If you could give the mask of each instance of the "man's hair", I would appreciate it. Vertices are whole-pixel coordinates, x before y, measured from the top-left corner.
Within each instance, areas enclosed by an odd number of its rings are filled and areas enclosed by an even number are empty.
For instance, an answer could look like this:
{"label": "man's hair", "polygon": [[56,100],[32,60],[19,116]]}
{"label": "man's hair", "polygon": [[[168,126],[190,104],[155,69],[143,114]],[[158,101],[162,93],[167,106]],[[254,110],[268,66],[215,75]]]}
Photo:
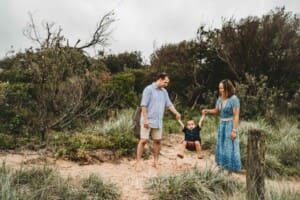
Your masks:
{"label": "man's hair", "polygon": [[168,77],[168,74],[164,72],[160,73],[157,77],[157,80],[162,79],[166,79],[164,78]]}
{"label": "man's hair", "polygon": [[231,97],[233,94],[234,96],[235,90],[233,83],[228,79],[225,79],[220,82],[223,84],[225,93],[227,97]]}

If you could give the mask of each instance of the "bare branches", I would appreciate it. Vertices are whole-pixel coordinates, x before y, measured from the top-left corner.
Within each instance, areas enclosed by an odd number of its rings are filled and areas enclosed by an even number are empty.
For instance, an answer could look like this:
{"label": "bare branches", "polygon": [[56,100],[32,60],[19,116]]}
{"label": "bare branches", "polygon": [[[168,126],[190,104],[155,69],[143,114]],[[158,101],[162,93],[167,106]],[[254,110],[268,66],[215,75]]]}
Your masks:
{"label": "bare branches", "polygon": [[[38,44],[40,48],[48,48],[65,46],[69,46],[69,42],[65,38],[62,33],[62,28],[60,27],[56,30],[54,30],[55,24],[46,22],[43,26],[43,31],[46,32],[42,35],[34,19],[33,14],[29,12],[29,22],[27,26],[23,31],[23,35],[32,41]],[[80,49],[84,49],[98,45],[103,46],[107,45],[109,36],[112,32],[110,28],[112,23],[116,21],[113,10],[103,16],[98,23],[90,41],[80,46],[79,47],[79,43],[83,40],[79,39],[77,40],[74,46],[74,48]]]}
{"label": "bare branches", "polygon": [[114,17],[114,13],[115,12],[111,11],[106,14],[105,14],[97,25],[96,29],[93,35],[91,40],[87,43],[79,47],[76,47],[80,41],[80,40],[77,41],[74,47],[79,49],[83,49],[91,47],[97,45],[103,46],[107,45],[108,38],[111,33],[110,27],[112,23],[116,21],[116,20]]}
{"label": "bare branches", "polygon": [[49,47],[51,35],[52,35],[51,29],[53,25],[53,23],[51,27],[51,25],[48,24],[50,23],[46,23],[47,37],[45,43],[46,43],[46,47]]}
{"label": "bare branches", "polygon": [[30,19],[30,21],[26,28],[23,31],[23,35],[34,42],[38,43],[41,47],[42,45],[41,36],[40,36],[35,23],[33,17],[32,13],[29,12],[28,14]]}
{"label": "bare branches", "polygon": [[45,32],[45,34],[41,34],[41,33],[33,18],[33,14],[29,12],[28,14],[30,19],[30,21],[27,26],[23,31],[23,35],[32,41],[38,44],[40,48],[50,48],[55,46],[59,46],[62,41],[63,41],[64,37],[61,35],[62,29],[60,26],[57,31],[53,30],[55,26],[55,23],[51,23],[47,22],[42,24],[43,29]]}

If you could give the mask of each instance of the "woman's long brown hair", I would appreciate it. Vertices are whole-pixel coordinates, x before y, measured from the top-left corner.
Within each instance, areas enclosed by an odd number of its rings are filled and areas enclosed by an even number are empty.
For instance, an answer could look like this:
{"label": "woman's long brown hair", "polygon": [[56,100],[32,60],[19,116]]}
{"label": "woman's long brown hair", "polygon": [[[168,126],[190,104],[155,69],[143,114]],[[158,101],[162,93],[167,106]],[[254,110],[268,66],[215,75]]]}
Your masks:
{"label": "woman's long brown hair", "polygon": [[233,94],[234,96],[235,90],[233,83],[228,79],[225,79],[220,82],[221,83],[222,83],[224,88],[225,96],[228,98],[230,98]]}

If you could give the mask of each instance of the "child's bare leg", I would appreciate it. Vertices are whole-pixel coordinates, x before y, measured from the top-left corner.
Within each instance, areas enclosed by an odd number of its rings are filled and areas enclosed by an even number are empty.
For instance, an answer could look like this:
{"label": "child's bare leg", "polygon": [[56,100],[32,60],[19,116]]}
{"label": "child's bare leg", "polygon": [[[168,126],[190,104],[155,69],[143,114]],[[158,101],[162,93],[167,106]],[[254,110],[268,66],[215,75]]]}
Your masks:
{"label": "child's bare leg", "polygon": [[176,155],[180,158],[183,158],[184,156],[184,152],[186,148],[187,142],[185,141],[183,141],[180,147],[180,153],[179,153]]}
{"label": "child's bare leg", "polygon": [[199,141],[195,141],[195,146],[197,153],[198,159],[202,159],[201,150],[201,145]]}

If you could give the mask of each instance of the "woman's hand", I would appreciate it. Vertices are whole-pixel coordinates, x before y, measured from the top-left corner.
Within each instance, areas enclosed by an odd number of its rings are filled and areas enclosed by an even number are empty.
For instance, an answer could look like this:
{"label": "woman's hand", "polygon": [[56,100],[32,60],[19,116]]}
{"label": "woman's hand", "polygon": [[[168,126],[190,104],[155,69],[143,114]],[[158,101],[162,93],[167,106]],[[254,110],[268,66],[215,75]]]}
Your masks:
{"label": "woman's hand", "polygon": [[231,139],[232,141],[236,139],[237,135],[236,132],[232,131],[231,135]]}

